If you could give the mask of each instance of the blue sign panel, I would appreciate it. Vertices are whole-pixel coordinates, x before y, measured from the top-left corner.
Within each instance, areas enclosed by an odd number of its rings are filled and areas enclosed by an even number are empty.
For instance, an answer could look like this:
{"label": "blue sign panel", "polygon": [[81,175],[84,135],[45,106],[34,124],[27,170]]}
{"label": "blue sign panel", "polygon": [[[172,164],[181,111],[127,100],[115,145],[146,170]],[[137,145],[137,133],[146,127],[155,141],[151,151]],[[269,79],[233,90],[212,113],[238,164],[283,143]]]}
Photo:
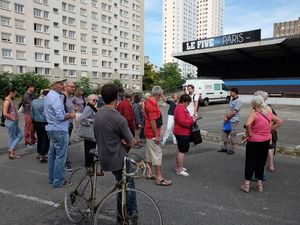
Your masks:
{"label": "blue sign panel", "polygon": [[183,51],[187,51],[217,47],[229,45],[239,44],[257,41],[261,40],[261,30],[259,29],[255,30],[237,33],[220,36],[210,38],[191,41],[185,42],[183,44]]}

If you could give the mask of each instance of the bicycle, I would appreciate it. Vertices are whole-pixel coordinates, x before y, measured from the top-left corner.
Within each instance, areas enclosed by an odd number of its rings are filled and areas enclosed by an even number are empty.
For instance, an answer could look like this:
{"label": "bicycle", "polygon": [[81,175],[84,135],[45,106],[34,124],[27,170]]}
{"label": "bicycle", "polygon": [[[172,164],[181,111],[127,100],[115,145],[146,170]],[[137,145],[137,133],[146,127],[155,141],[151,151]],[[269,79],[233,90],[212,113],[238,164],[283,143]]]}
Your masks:
{"label": "bicycle", "polygon": [[[133,178],[138,178],[144,176],[147,166],[140,156],[136,154],[132,154],[131,156],[124,157],[124,160],[121,179],[109,193],[98,203],[96,203],[96,183],[97,177],[95,172],[91,178],[91,169],[82,174],[82,169],[78,169],[73,172],[70,178],[70,183],[75,175],[76,174],[80,175],[81,179],[74,189],[73,184],[65,194],[65,208],[69,221],[73,223],[79,223],[84,220],[88,222],[94,221],[94,225],[112,225],[110,224],[128,225],[132,224],[134,225],[141,224],[145,225],[149,224],[162,225],[163,222],[160,210],[156,203],[148,194],[141,190],[129,187],[128,179]],[[136,210],[133,212],[130,211],[131,198],[134,196],[136,200]],[[99,161],[96,155],[93,165],[93,171],[96,171]],[[133,157],[137,157],[138,159],[134,161]]]}

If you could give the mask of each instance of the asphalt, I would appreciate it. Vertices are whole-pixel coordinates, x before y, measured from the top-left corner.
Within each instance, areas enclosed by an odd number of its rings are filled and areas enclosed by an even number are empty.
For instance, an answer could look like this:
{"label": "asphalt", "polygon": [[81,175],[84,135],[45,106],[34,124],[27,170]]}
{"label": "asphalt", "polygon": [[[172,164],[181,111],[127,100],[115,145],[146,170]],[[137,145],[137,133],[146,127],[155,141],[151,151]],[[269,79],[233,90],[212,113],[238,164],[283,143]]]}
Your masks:
{"label": "asphalt", "polygon": [[[169,143],[163,147],[163,164],[162,169],[164,177],[173,181],[173,185],[169,187],[156,186],[152,181],[141,179],[137,180],[137,188],[142,189],[155,199],[161,210],[165,225],[238,225],[243,224],[248,225],[300,225],[300,195],[299,188],[300,184],[299,173],[300,169],[299,158],[279,154],[275,156],[276,173],[265,172],[267,180],[264,184],[265,190],[263,194],[253,191],[247,194],[238,189],[243,180],[245,157],[245,148],[241,145],[234,155],[229,156],[223,153],[217,153],[221,143],[205,142],[199,145],[191,147],[190,152],[186,154],[185,165],[189,170],[191,177],[181,177],[174,173],[176,146]],[[35,158],[37,150],[27,148],[23,145],[19,145],[18,152],[22,157],[17,160],[8,160],[6,153],[6,129],[1,127],[0,142],[1,147],[0,160],[0,225],[56,225],[71,224],[67,219],[63,206],[65,188],[54,189],[47,184],[47,164],[41,164]],[[297,139],[299,135],[299,124],[297,114],[298,108],[294,106],[278,106],[276,110],[280,116],[284,117],[285,123],[280,129],[280,138],[281,142],[285,141],[291,144],[298,145]],[[221,126],[221,120],[226,104],[216,104],[199,110],[203,118],[198,122],[202,130],[219,135]],[[84,158],[83,143],[73,140],[69,150],[71,160],[77,163],[74,168],[83,167]],[[97,195],[99,200],[107,193],[114,184],[114,178],[110,173],[106,173],[104,177],[98,179]],[[250,108],[243,107],[242,120],[247,117]],[[132,150],[144,156],[145,146],[140,150]],[[290,124],[286,126],[288,119],[292,120]],[[167,107],[162,107],[162,112],[166,111]],[[66,172],[66,177],[70,176],[70,172]]]}

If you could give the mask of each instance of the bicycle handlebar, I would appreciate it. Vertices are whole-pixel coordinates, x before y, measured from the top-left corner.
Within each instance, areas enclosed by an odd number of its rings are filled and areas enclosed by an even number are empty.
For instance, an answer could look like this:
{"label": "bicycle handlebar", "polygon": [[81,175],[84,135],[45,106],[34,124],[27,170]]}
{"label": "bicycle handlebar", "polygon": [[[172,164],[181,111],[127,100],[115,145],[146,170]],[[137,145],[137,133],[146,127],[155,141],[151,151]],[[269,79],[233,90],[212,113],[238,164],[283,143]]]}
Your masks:
{"label": "bicycle handlebar", "polygon": [[[125,155],[124,160],[123,172],[125,176],[134,177],[139,178],[137,177],[145,176],[147,166],[148,168],[149,166],[143,161],[145,160],[141,160],[141,162],[137,162],[133,159]],[[127,169],[126,162],[128,161],[135,165],[136,167],[136,168],[133,172],[129,172],[129,173],[125,170]],[[142,173],[139,172],[143,171],[142,172]]]}

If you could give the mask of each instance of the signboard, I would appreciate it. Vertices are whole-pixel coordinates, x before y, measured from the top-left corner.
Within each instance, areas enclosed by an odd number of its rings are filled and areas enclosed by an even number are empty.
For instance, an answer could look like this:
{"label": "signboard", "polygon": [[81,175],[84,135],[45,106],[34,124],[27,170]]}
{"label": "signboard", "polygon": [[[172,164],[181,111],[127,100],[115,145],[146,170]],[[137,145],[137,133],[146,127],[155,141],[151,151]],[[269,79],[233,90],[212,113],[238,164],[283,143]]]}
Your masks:
{"label": "signboard", "polygon": [[203,49],[215,47],[225,46],[230,45],[239,44],[257,41],[261,40],[261,31],[259,28],[258,30],[254,30],[250,31],[242,32],[231,34],[220,36],[192,41],[184,42],[183,45],[183,51],[187,51]]}

